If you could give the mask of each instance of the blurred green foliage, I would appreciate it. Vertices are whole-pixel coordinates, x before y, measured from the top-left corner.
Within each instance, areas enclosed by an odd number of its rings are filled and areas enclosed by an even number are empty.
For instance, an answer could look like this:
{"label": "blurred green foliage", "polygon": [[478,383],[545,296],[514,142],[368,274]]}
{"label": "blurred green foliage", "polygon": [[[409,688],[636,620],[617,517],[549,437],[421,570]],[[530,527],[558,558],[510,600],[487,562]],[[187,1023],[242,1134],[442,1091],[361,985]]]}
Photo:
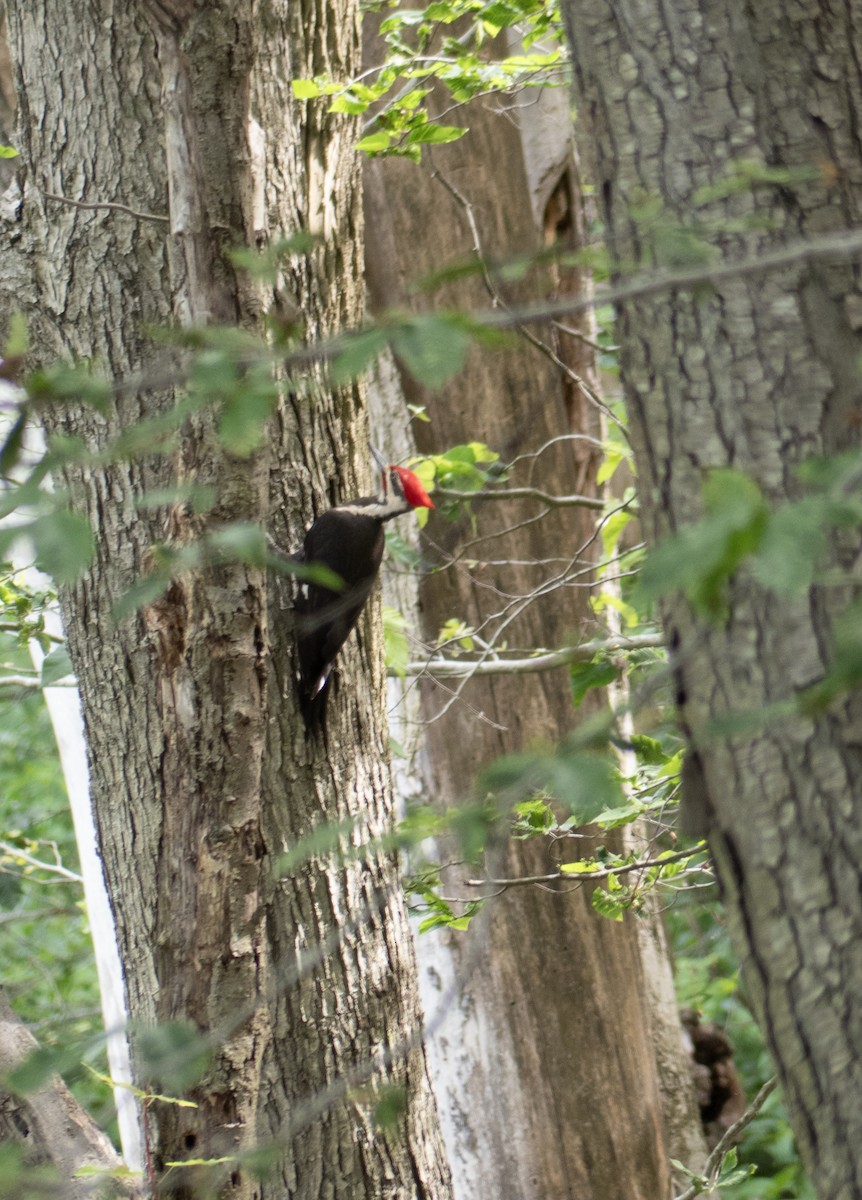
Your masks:
{"label": "blurred green foliage", "polygon": [[[111,1091],[81,1065],[85,1052],[97,1068],[107,1071],[95,961],[80,884],[32,865],[14,854],[15,848],[48,865],[58,861],[70,871],[78,871],[77,849],[54,737],[42,693],[35,689],[6,687],[0,690],[0,837],[12,850],[0,850],[0,960],[3,964],[3,984],[11,1004],[44,1049],[61,1054],[64,1076],[81,1102],[110,1133],[116,1134]],[[8,633],[0,633],[0,662],[21,671],[30,666],[29,657]]]}

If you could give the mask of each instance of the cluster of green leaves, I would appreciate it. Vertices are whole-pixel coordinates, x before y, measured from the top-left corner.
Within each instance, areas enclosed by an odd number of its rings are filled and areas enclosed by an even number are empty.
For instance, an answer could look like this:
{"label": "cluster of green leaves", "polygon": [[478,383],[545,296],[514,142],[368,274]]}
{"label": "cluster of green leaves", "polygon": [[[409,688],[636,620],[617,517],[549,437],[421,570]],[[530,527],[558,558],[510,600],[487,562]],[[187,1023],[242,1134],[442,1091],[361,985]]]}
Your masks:
{"label": "cluster of green leaves", "polygon": [[[436,0],[421,8],[399,7],[393,4],[372,6],[385,13],[378,25],[382,58],[379,66],[365,70],[358,79],[346,81],[323,77],[293,80],[294,97],[305,102],[328,100],[328,111],[366,116],[364,135],[356,147],[370,156],[398,155],[419,162],[423,146],[441,145],[458,139],[468,131],[465,127],[443,123],[442,114],[429,115],[426,104],[430,95],[447,110],[461,106],[480,94],[548,84],[566,78],[560,69],[565,60],[559,15],[556,6],[536,0]],[[520,53],[500,53],[500,44],[494,41],[502,31],[514,28],[519,32]]]}
{"label": "cluster of green leaves", "polygon": [[473,441],[452,447],[438,454],[427,456],[413,463],[412,467],[426,488],[435,491],[437,511],[443,517],[452,520],[465,516],[474,519],[469,500],[461,496],[447,496],[447,491],[462,493],[478,493],[507,479],[507,467],[501,463],[499,454],[482,442]]}
{"label": "cluster of green leaves", "polygon": [[[272,323],[268,340],[241,329],[217,327],[159,334],[173,349],[176,365],[170,379],[139,381],[138,391],[171,385],[180,389],[178,401],[94,446],[81,435],[53,436],[42,453],[27,446],[27,433],[48,406],[83,406],[108,419],[128,383],[110,380],[94,363],[57,364],[26,373],[27,337],[22,321],[15,319],[5,350],[4,371],[16,370],[20,396],[0,449],[0,519],[16,515],[0,529],[0,558],[25,543],[35,564],[61,584],[72,582],[91,562],[95,541],[87,514],[77,510],[65,489],[53,486],[69,463],[99,469],[113,462],[173,455],[187,423],[207,414],[223,452],[236,459],[251,456],[264,442],[268,422],[284,386],[303,394],[303,374],[311,361],[327,362],[332,382],[339,385],[362,373],[387,346],[407,371],[426,387],[439,388],[461,369],[471,343],[498,344],[501,335],[460,314],[439,312],[427,314],[390,313],[323,346],[304,347],[301,328]],[[179,572],[228,561],[243,561],[301,574],[299,565],[268,553],[263,532],[255,525],[207,518],[219,510],[217,488],[184,482],[139,497],[142,510],[180,504],[201,518],[199,540],[153,546],[149,572],[118,605],[117,618],[158,597]],[[489,477],[497,456],[478,442],[420,464],[418,469],[430,486],[435,479],[474,489]],[[287,256],[315,252],[315,240],[300,236],[277,243],[262,253],[237,252],[234,261],[260,279],[274,282]],[[288,385],[278,381],[284,362],[292,373]],[[339,581],[322,573],[318,581],[336,587]]]}
{"label": "cluster of green leaves", "polygon": [[46,610],[56,600],[56,595],[50,587],[36,588],[26,586],[10,564],[0,561],[0,631],[12,635],[17,646],[26,647],[31,640],[36,641],[46,654],[51,651],[53,640],[46,630],[45,617]]}

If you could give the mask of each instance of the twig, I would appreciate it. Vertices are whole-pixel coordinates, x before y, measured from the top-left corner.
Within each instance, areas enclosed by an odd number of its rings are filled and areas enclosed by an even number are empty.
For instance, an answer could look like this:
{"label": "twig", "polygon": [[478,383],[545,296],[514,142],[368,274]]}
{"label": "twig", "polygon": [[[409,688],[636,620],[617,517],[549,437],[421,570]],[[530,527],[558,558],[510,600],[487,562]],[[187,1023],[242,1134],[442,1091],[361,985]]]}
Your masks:
{"label": "twig", "polygon": [[64,878],[77,883],[83,883],[82,877],[66,868],[59,862],[53,864],[42,862],[22,849],[4,841],[0,841],[0,851],[35,868],[59,875]]}
{"label": "twig", "polygon": [[148,213],[135,210],[128,206],[121,203],[111,202],[96,202],[92,203],[75,200],[40,189],[46,198],[61,203],[88,210],[99,210],[103,209],[120,211],[136,219],[150,221],[162,224],[170,224],[170,218],[165,215]]}
{"label": "twig", "polygon": [[528,487],[515,487],[506,489],[492,490],[468,491],[445,488],[436,488],[437,494],[446,499],[473,500],[505,500],[536,499],[551,507],[580,507],[600,511],[604,509],[606,501],[601,498],[575,494],[571,495],[553,496],[539,489]]}
{"label": "twig", "polygon": [[41,681],[37,676],[11,675],[6,676],[0,676],[0,688],[22,687],[27,688],[39,688],[42,686]]}
{"label": "twig", "polygon": [[798,241],[779,249],[708,267],[677,271],[660,270],[634,277],[629,282],[596,289],[589,297],[574,296],[562,297],[504,312],[494,309],[472,314],[478,323],[501,328],[516,326],[522,323],[546,320],[580,312],[609,303],[617,305],[666,291],[691,288],[728,279],[775,270],[801,262],[830,260],[841,261],[862,256],[862,229],[821,236],[805,242]]}
{"label": "twig", "polygon": [[758,1115],[770,1094],[776,1089],[778,1081],[776,1077],[772,1077],[762,1086],[755,1099],[740,1119],[728,1128],[707,1159],[702,1175],[673,1200],[691,1200],[712,1188],[717,1181],[724,1155],[739,1141],[739,1135]]}
{"label": "twig", "polygon": [[587,661],[599,653],[614,653],[643,648],[664,646],[664,635],[657,633],[651,633],[597,640],[519,659],[494,658],[479,662],[467,660],[433,658],[423,661],[408,663],[402,674],[409,676],[429,674],[437,678],[456,678],[491,675],[536,673],[554,669],[575,662]]}
{"label": "twig", "polygon": [[601,880],[613,876],[666,865],[689,858],[706,849],[706,840],[701,840],[693,848],[679,851],[661,858],[640,860],[611,867],[579,872],[566,872],[561,869],[549,874],[508,878],[469,879],[465,881],[467,887],[493,886],[505,890],[511,887],[554,882],[559,881],[574,882]]}
{"label": "twig", "polygon": [[553,324],[558,331],[576,339],[597,352],[603,354],[616,352],[619,348],[615,346],[602,346],[601,344],[580,331],[559,321],[554,321]]}
{"label": "twig", "polygon": [[[463,209],[468,223],[473,241],[473,249],[479,263],[484,283],[495,309],[511,317],[516,317],[517,311],[504,300],[492,278],[483,247],[472,203],[434,166],[431,175],[431,179],[437,179]],[[579,388],[587,398],[611,420],[618,424],[617,418],[589,383],[584,379],[548,345],[519,320],[509,321],[520,335],[553,363],[575,387]]]}

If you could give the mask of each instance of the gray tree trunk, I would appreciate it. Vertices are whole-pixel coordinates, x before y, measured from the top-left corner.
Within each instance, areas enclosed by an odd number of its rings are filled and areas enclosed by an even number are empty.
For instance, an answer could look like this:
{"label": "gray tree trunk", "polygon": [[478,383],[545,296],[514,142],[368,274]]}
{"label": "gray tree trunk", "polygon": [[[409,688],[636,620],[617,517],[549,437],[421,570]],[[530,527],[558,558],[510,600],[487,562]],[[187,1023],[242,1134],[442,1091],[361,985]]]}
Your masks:
{"label": "gray tree trunk", "polygon": [[[829,669],[832,624],[848,600],[845,591],[816,584],[805,596],[775,596],[741,569],[730,583],[727,619],[707,623],[678,600],[668,603],[665,623],[676,666],[682,720],[691,735],[689,819],[708,832],[753,1004],[776,1059],[800,1147],[820,1197],[847,1200],[862,1193],[862,964],[857,933],[862,917],[859,887],[862,701],[858,691],[840,696],[825,710],[763,722],[756,715],[790,702]],[[695,233],[714,228],[719,262],[729,263],[807,239],[859,227],[862,211],[860,143],[862,12],[859,5],[739,5],[721,0],[685,8],[652,2],[570,0],[565,6],[575,61],[577,107],[593,152],[592,174],[615,260],[647,267],[680,265],[669,251],[682,226]],[[859,442],[860,279],[857,263],[800,258],[785,265],[621,303],[618,329],[646,528],[653,539],[685,525],[699,512],[702,481],[709,468],[732,466],[748,472],[775,504],[799,495],[794,468],[811,455],[831,455]],[[789,172],[780,185],[721,188],[738,160]],[[858,566],[858,534],[833,551],[832,567]],[[715,718],[755,714],[728,738],[710,735]]]}
{"label": "gray tree trunk", "polygon": [[[222,450],[209,413],[189,422],[172,458],[67,468],[62,481],[98,536],[95,564],[61,599],[85,714],[95,812],[125,967],[140,1084],[167,1091],[172,1061],[142,1077],[142,1030],[171,1021],[202,1034],[210,1057],[204,1076],[186,1091],[198,1108],[152,1102],[148,1107],[147,1152],[162,1195],[253,1197],[446,1197],[448,1179],[421,1047],[414,961],[394,860],[380,851],[341,866],[321,857],[281,872],[277,862],[321,821],[357,819],[361,838],[380,836],[390,820],[388,767],[382,730],[379,638],[372,620],[344,657],[325,750],[304,740],[294,702],[289,588],[253,567],[229,564],[181,575],[161,598],[118,624],[112,606],[147,569],[151,542],[166,539],[177,548],[231,520],[271,521],[278,543],[295,547],[311,515],[367,482],[364,401],[357,389],[334,390],[313,375],[279,405],[266,447],[243,459]],[[231,321],[255,329],[268,309],[285,318],[301,313],[309,339],[324,337],[361,314],[361,216],[352,121],[293,100],[290,79],[329,72],[340,78],[356,70],[357,10],[348,3],[318,4],[312,13],[276,0],[259,5],[144,2],[109,10],[95,0],[8,5],[20,110],[23,196],[6,228],[15,293],[3,295],[3,310],[24,306],[40,359],[93,355],[115,376],[156,369],[170,356],[147,341],[142,323]],[[172,405],[172,395],[121,391],[106,418],[75,405],[49,423],[99,449],[120,431]],[[235,246],[258,246],[299,228],[321,235],[316,249],[288,260],[275,296],[232,268],[226,253]],[[203,517],[177,503],[150,513],[137,505],[146,489],[178,480],[216,487],[217,505]],[[372,1080],[405,1088],[406,1106],[390,1130],[376,1129]],[[180,1165],[186,1160],[226,1160],[203,1169]],[[261,1182],[251,1154],[269,1155]],[[100,207],[80,208],[45,193]]]}
{"label": "gray tree trunk", "polygon": [[[704,1153],[663,951],[650,957],[647,985],[634,919],[616,926],[595,916],[586,890],[516,888],[494,902],[487,925],[454,935],[423,934],[420,951],[428,1013],[439,1013],[452,978],[462,982],[433,1044],[432,1059],[457,1194],[465,1200],[481,1194],[495,1200],[660,1197],[669,1194],[669,1152],[696,1168]],[[474,228],[489,262],[528,252],[561,236],[571,245],[582,236],[582,218],[563,91],[501,117],[478,105],[463,118],[471,132],[463,140],[433,151],[433,171],[390,160],[366,163],[367,270],[373,304],[383,308],[411,303],[403,285],[474,253]],[[487,634],[485,622],[513,596],[529,596],[592,536],[596,513],[496,502],[476,505],[477,526],[433,524],[424,543],[429,561],[456,563],[424,581],[420,596],[426,636],[432,644],[444,620],[457,615]],[[408,399],[426,405],[431,422],[414,426],[420,447],[432,451],[475,439],[486,441],[508,461],[567,434],[600,434],[597,411],[580,388],[539,350],[523,342],[500,353],[471,354],[464,371],[435,396],[401,375]],[[575,724],[567,672],[472,680],[453,703],[448,690],[423,684],[422,795],[447,806],[463,803],[481,766],[538,738],[558,740]],[[568,582],[525,604],[523,614],[504,633],[510,647],[556,647],[593,629],[586,591]],[[588,442],[562,440],[535,460],[528,482],[553,494],[595,489],[596,451]],[[546,846],[512,842],[497,870],[513,878],[549,870]],[[593,351],[576,338],[543,330],[542,336],[575,372],[597,386]],[[479,276],[435,294],[435,306],[468,309],[488,306],[488,296]],[[678,1086],[674,1110],[662,1100],[656,1045]],[[467,895],[462,869],[446,873],[448,894]],[[560,291],[589,287],[574,271],[553,282]]]}

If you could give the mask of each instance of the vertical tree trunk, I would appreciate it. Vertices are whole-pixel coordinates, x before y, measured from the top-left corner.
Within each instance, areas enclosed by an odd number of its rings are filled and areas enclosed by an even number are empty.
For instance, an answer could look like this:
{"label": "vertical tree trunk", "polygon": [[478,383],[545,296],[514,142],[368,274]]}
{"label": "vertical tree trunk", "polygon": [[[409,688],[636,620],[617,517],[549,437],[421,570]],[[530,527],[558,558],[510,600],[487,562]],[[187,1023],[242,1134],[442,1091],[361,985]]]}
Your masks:
{"label": "vertical tree trunk", "polygon": [[[822,679],[829,666],[832,625],[848,600],[845,591],[818,583],[802,596],[770,593],[742,568],[729,583],[727,616],[710,624],[677,599],[668,603],[665,624],[675,657],[682,720],[692,736],[691,789],[684,803],[709,836],[756,1013],[776,1057],[800,1147],[822,1198],[852,1197],[862,1190],[859,1091],[862,1080],[858,880],[861,710],[859,692],[839,696],[822,712],[799,709],[782,719],[762,720]],[[660,4],[569,0],[566,9],[576,68],[578,110],[593,141],[593,176],[616,261],[651,266],[687,265],[673,254],[714,229],[711,243],[724,264],[858,225],[862,216],[859,120],[862,97],[858,68],[862,16],[857,6],[763,4],[744,7],[721,0],[674,12]],[[804,459],[859,445],[860,269],[851,261],[826,263],[801,255],[780,268],[742,273],[694,288],[680,288],[619,305],[619,335],[647,529],[653,539],[685,525],[699,511],[702,480],[711,468],[733,466],[748,472],[775,504],[800,495],[795,469]],[[844,570],[859,554],[858,534],[832,551],[832,566]],[[733,736],[717,735],[715,720],[738,715]],[[749,164],[750,187],[733,174],[739,161]]]}
{"label": "vertical tree trunk", "polygon": [[[592,1196],[662,1197],[668,1190],[667,1139],[634,922],[615,925],[596,918],[585,891],[517,889],[498,899],[489,923],[488,944],[476,965],[467,935],[454,935],[446,951],[422,950],[429,1012],[444,1002],[448,972],[468,976],[435,1041],[437,1083],[458,1196],[506,1198]],[[433,171],[390,160],[366,164],[367,266],[372,302],[380,308],[405,304],[404,284],[475,252],[471,219],[490,262],[537,249],[543,242],[580,237],[581,214],[565,112],[548,97],[520,112],[521,127],[477,107],[468,113],[469,137],[433,152]],[[476,506],[476,529],[434,521],[424,552],[443,564],[454,554],[455,564],[428,579],[421,589],[425,632],[432,643],[445,619],[456,616],[477,628],[510,597],[529,594],[554,572],[548,563],[575,554],[592,536],[596,514],[569,509],[548,512],[499,501]],[[524,344],[502,352],[470,356],[465,371],[434,396],[402,377],[408,399],[426,405],[432,422],[415,427],[420,447],[433,451],[476,439],[486,441],[508,461],[567,433],[598,435],[597,411],[582,389],[539,351]],[[424,792],[443,804],[464,803],[478,769],[501,754],[539,738],[558,740],[574,723],[568,675],[555,674],[472,680],[442,718],[450,694],[429,684],[424,693],[428,763]],[[505,634],[510,647],[558,646],[578,637],[590,620],[585,591],[569,584],[535,597]],[[585,441],[557,442],[536,459],[528,481],[549,492],[583,492],[595,487],[596,448]],[[593,353],[580,339],[545,331],[544,339],[575,371],[595,387]],[[549,870],[543,846],[512,842],[500,871],[513,877]],[[435,293],[434,305],[470,310],[489,303],[479,273],[473,281]],[[446,891],[464,894],[463,871],[454,871]],[[560,278],[555,285],[562,292],[581,287],[580,279]],[[527,151],[546,147],[532,176]],[[548,123],[558,145],[557,157],[548,154]],[[680,1126],[697,1127],[692,1105]],[[683,1139],[677,1128],[673,1140],[675,1154]]]}
{"label": "vertical tree trunk", "polygon": [[[313,513],[355,489],[367,455],[363,398],[356,388],[332,390],[320,376],[292,381],[276,413],[268,446],[244,458],[222,448],[211,412],[191,420],[172,459],[67,468],[64,479],[76,507],[89,515],[98,542],[94,566],[61,598],[85,712],[95,808],[135,1022],[140,1083],[176,1092],[189,1029],[200,1035],[209,1063],[186,1090],[197,1108],[152,1102],[147,1127],[149,1158],[163,1195],[254,1197],[446,1197],[449,1187],[420,1043],[414,961],[393,859],[379,852],[356,860],[300,862],[285,874],[279,860],[322,820],[357,819],[360,837],[380,835],[388,821],[389,776],[381,730],[379,638],[366,636],[346,654],[325,748],[304,740],[294,704],[289,589],[250,565],[224,564],[179,575],[162,597],[118,625],[111,608],[148,566],[150,543],[166,538],[176,548],[231,521],[274,521],[277,541],[294,546]],[[308,338],[321,338],[360,316],[361,218],[352,121],[292,99],[290,78],[328,72],[342,78],[356,70],[357,11],[348,0],[303,9],[273,0],[256,6],[143,3],[108,15],[96,0],[8,5],[21,108],[26,190],[12,235],[34,281],[25,301],[42,357],[94,354],[115,375],[155,366],[164,354],[145,342],[141,324],[230,322],[256,329],[266,308],[301,314]],[[321,236],[314,251],[289,258],[274,296],[234,270],[227,255],[234,246],[256,246],[301,228]],[[166,410],[173,398],[122,391],[105,419],[82,407],[52,421],[96,449],[143,416]],[[216,505],[202,517],[179,503],[150,514],[137,507],[146,488],[174,480],[214,486]],[[373,1091],[384,1079],[405,1089],[406,1103],[390,1130],[375,1128]],[[119,203],[150,217],[47,200],[45,191],[90,204]],[[159,1025],[163,1067],[154,1066],[142,1033]],[[181,1166],[188,1160],[210,1160],[210,1168]]]}

